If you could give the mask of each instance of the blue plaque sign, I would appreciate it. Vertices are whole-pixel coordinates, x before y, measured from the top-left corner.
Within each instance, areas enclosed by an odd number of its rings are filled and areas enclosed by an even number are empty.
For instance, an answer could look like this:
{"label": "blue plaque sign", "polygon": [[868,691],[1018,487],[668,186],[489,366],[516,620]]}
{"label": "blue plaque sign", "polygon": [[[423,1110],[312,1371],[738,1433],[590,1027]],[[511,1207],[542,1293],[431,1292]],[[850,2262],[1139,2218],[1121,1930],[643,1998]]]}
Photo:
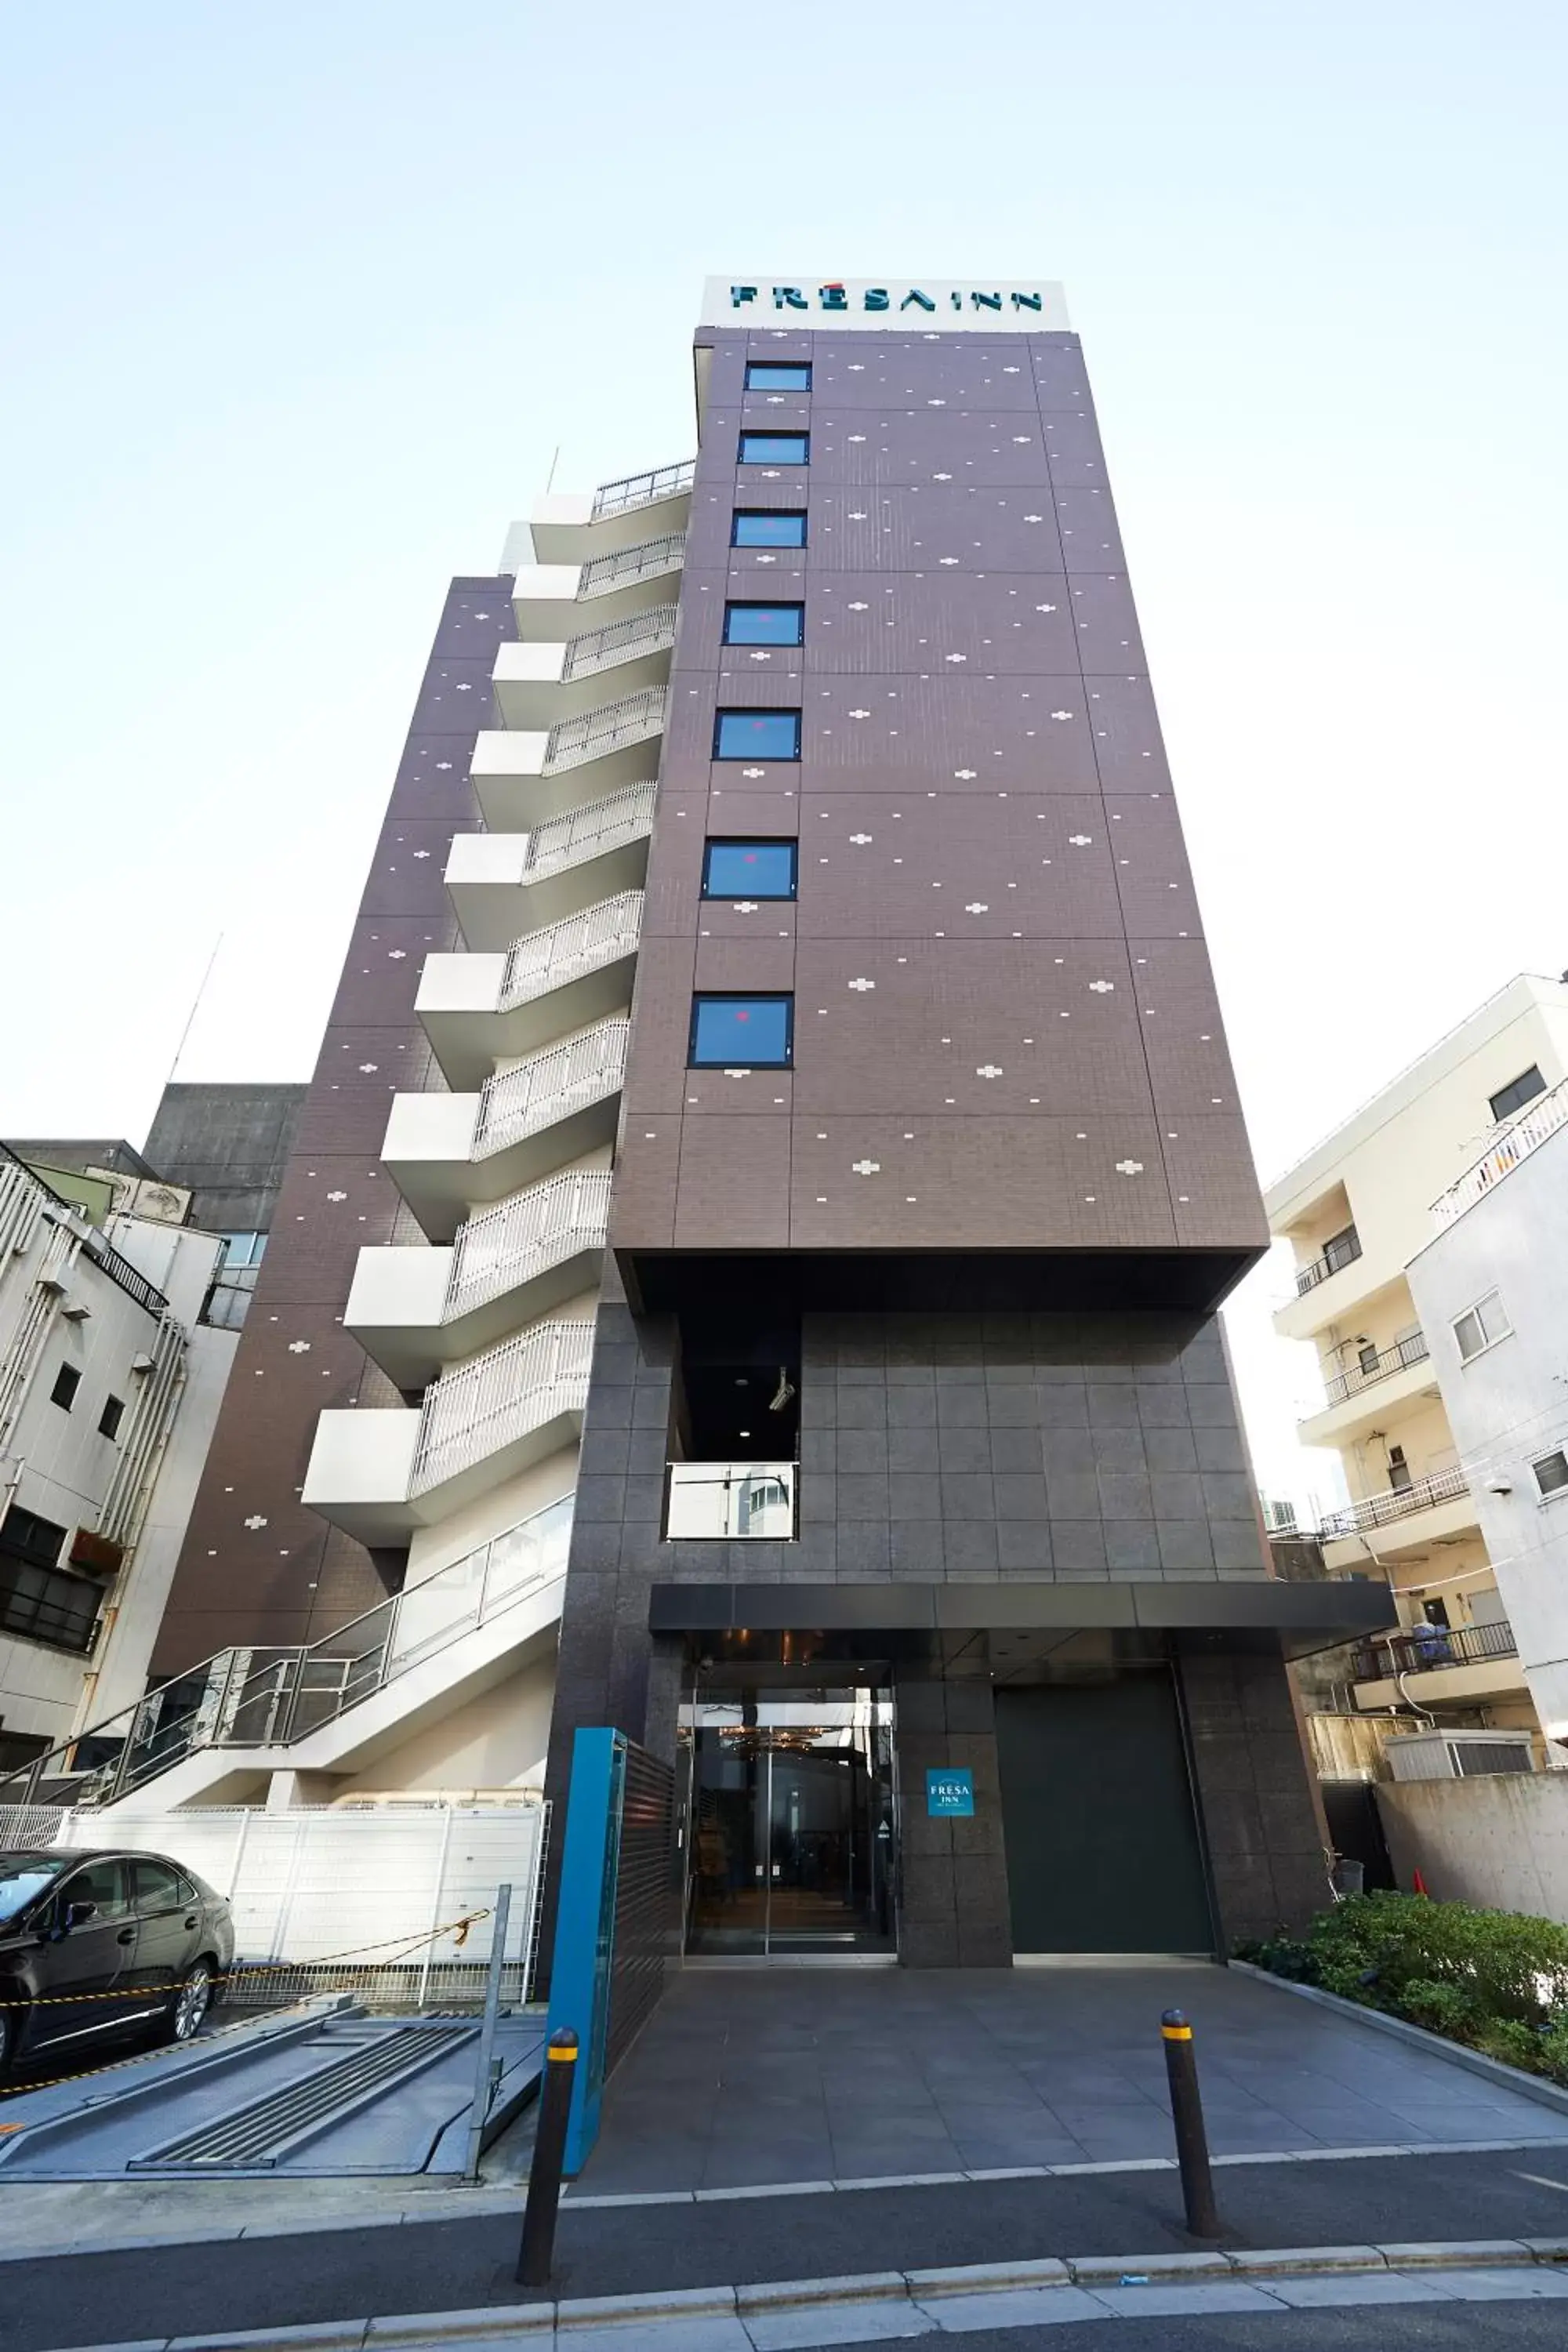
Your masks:
{"label": "blue plaque sign", "polygon": [[973,1817],[975,1809],[972,1769],[968,1768],[941,1768],[927,1769],[926,1780],[928,1815],[935,1817]]}

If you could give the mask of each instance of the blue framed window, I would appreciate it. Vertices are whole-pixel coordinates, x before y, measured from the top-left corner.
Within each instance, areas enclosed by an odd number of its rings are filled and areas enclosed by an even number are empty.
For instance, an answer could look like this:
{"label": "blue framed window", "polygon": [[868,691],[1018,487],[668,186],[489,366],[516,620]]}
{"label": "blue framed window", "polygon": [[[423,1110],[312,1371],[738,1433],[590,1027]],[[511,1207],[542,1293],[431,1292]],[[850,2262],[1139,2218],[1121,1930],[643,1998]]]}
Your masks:
{"label": "blue framed window", "polygon": [[739,460],[741,464],[782,467],[805,467],[809,459],[809,436],[800,433],[742,431],[739,437]]}
{"label": "blue framed window", "polygon": [[797,761],[800,756],[801,711],[797,710],[721,709],[717,713],[713,756],[718,760],[771,759],[777,761]]}
{"label": "blue framed window", "polygon": [[791,840],[711,839],[706,844],[701,896],[715,899],[795,899],[797,884],[797,842]]}
{"label": "blue framed window", "polygon": [[804,510],[737,510],[732,517],[731,545],[738,548],[797,549],[806,546],[806,517]]}
{"label": "blue framed window", "polygon": [[756,604],[731,602],[725,607],[723,642],[728,645],[774,646],[800,646],[804,641],[804,607],[801,604],[769,603]]}
{"label": "blue framed window", "polygon": [[781,363],[752,362],[747,365],[745,375],[745,389],[749,391],[779,392],[810,392],[812,383],[812,371],[809,363]]}
{"label": "blue framed window", "polygon": [[793,995],[699,995],[694,998],[688,1064],[693,1067],[787,1067],[793,1059]]}

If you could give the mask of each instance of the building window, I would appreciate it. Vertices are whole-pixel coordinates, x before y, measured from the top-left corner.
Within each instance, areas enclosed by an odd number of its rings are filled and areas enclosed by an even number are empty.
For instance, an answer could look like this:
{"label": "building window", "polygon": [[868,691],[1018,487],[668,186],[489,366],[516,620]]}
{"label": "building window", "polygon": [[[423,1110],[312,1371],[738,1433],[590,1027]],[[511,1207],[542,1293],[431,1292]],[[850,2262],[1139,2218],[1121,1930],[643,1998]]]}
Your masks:
{"label": "building window", "polygon": [[797,761],[800,756],[801,713],[798,709],[782,710],[721,709],[717,714],[714,741],[714,758],[723,761],[760,760]]}
{"label": "building window", "polygon": [[110,1394],[105,1401],[98,1424],[100,1433],[112,1441],[117,1437],[125,1410],[124,1401]]}
{"label": "building window", "polygon": [[1461,1362],[1468,1363],[1499,1340],[1511,1334],[1511,1327],[1501,1306],[1500,1295],[1494,1289],[1454,1320],[1452,1327]]}
{"label": "building window", "polygon": [[1388,1447],[1388,1475],[1391,1490],[1397,1492],[1408,1491],[1412,1485],[1412,1475],[1402,1445],[1395,1444]]}
{"label": "building window", "polygon": [[792,1062],[793,996],[699,995],[694,999],[689,1059],[691,1066],[784,1067]]}
{"label": "building window", "polygon": [[723,641],[728,646],[800,646],[804,640],[804,605],[799,604],[769,604],[729,603],[725,608]]}
{"label": "building window", "polygon": [[1532,1066],[1489,1098],[1494,1121],[1505,1120],[1530,1101],[1546,1090],[1546,1083],[1538,1066]]}
{"label": "building window", "polygon": [[1560,1448],[1532,1465],[1533,1473],[1541,1496],[1544,1497],[1568,1488],[1568,1453]]}
{"label": "building window", "polygon": [[258,1264],[265,1251],[268,1237],[265,1233],[243,1232],[223,1235],[226,1244],[226,1253],[222,1270],[226,1273],[235,1269],[251,1267]]}
{"label": "building window", "polygon": [[67,1412],[70,1411],[79,1384],[81,1376],[79,1370],[67,1363],[59,1368],[50,1391],[50,1401]]}
{"label": "building window", "polygon": [[796,895],[797,845],[795,841],[710,840],[706,846],[701,895],[706,898],[740,900],[793,899]]}
{"label": "building window", "polygon": [[808,464],[809,437],[806,434],[794,433],[742,431],[739,442],[739,462],[742,465],[783,467],[803,467]]}
{"label": "building window", "polygon": [[14,1505],[0,1526],[0,1631],[80,1654],[89,1652],[94,1642],[102,1590],[97,1582],[61,1571],[57,1565],[67,1530]]}
{"label": "building window", "polygon": [[738,510],[733,513],[731,544],[735,548],[798,549],[806,546],[806,516],[803,510]]}
{"label": "building window", "polygon": [[779,392],[810,392],[812,381],[812,371],[809,363],[779,363],[752,362],[747,365],[745,375],[745,389],[749,391]]}

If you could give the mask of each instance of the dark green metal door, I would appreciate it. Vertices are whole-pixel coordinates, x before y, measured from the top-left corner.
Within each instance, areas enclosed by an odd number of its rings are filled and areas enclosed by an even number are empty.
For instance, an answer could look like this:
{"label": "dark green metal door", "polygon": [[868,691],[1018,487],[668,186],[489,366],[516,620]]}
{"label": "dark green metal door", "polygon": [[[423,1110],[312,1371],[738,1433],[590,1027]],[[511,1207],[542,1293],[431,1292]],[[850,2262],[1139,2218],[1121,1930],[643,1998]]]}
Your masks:
{"label": "dark green metal door", "polygon": [[997,1688],[995,1719],[1014,1945],[1016,1952],[1212,1952],[1214,1934],[1174,1688],[1167,1668],[1129,1671],[1109,1683]]}

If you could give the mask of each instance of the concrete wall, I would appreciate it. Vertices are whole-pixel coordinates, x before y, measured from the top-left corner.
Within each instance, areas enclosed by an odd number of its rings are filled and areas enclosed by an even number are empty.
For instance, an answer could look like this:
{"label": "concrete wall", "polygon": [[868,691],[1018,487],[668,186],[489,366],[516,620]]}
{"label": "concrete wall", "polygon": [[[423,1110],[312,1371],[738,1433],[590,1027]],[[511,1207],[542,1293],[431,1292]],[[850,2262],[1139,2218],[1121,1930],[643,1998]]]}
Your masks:
{"label": "concrete wall", "polygon": [[1408,1891],[1417,1867],[1428,1892],[1437,1899],[1459,1900],[1568,1922],[1568,1772],[1500,1774],[1464,1780],[1376,1784],[1376,1799],[1398,1885]]}
{"label": "concrete wall", "polygon": [[304,1084],[176,1084],[166,1085],[144,1147],[144,1156],[165,1181],[193,1190],[191,1223],[216,1233],[268,1231],[298,1118],[309,1089]]}
{"label": "concrete wall", "polygon": [[[1568,1128],[1549,1138],[1412,1259],[1409,1276],[1461,1458],[1467,1466],[1500,1593],[1515,1633],[1530,1690],[1548,1736],[1568,1741],[1568,1489],[1542,1496],[1531,1465],[1568,1444],[1568,1396],[1563,1336],[1568,1326]],[[1461,1362],[1452,1327],[1457,1316],[1495,1289],[1512,1329],[1466,1364]]]}

